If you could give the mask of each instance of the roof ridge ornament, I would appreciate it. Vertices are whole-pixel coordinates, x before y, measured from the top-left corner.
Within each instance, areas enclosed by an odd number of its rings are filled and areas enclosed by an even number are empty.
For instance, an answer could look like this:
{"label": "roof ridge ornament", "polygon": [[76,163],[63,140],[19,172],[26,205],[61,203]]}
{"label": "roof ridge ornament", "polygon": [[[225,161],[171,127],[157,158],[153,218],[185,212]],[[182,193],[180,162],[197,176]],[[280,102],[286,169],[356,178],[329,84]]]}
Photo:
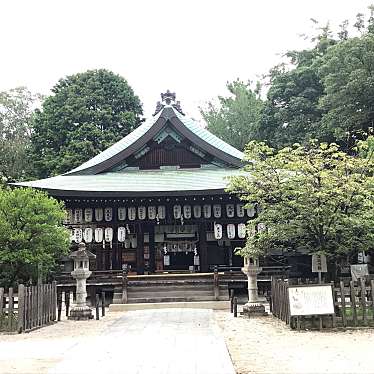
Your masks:
{"label": "roof ridge ornament", "polygon": [[170,105],[180,113],[184,116],[184,114],[181,107],[180,101],[176,101],[176,96],[175,92],[171,92],[168,89],[165,93],[161,93],[161,96],[162,102],[158,101],[156,105],[156,108],[154,113],[153,116],[157,115],[166,105]]}

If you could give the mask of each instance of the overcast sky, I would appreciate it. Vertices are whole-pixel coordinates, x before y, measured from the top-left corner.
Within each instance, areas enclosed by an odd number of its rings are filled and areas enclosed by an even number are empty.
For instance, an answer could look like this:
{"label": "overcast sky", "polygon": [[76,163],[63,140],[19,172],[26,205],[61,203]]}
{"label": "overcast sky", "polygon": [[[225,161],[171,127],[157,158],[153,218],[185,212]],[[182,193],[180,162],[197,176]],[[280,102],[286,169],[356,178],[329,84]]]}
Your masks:
{"label": "overcast sky", "polygon": [[220,94],[226,94],[225,83],[238,78],[255,80],[280,60],[280,54],[288,49],[301,48],[306,42],[299,35],[311,31],[310,17],[325,23],[328,19],[336,27],[344,19],[353,19],[358,12],[365,12],[372,0],[225,0],[102,0],[0,0],[1,67],[0,72],[0,91],[23,85],[36,92],[47,94],[61,77],[90,69],[106,68],[125,77],[142,101],[147,115],[153,111],[160,94],[168,89],[175,91],[186,113],[198,118],[198,107]]}

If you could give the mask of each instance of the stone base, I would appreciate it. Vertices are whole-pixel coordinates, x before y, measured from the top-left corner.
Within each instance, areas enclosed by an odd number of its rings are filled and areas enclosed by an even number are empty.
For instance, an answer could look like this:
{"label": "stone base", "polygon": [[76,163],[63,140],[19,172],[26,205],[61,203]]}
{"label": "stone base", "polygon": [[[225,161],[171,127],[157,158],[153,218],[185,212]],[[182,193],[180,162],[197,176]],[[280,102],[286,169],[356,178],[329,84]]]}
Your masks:
{"label": "stone base", "polygon": [[70,320],[86,320],[93,319],[92,309],[87,306],[83,307],[73,307],[70,312],[70,316],[67,318]]}
{"label": "stone base", "polygon": [[230,301],[191,301],[187,302],[168,302],[146,303],[140,303],[118,304],[110,304],[109,308],[109,312],[117,312],[139,310],[158,309],[179,308],[202,309],[225,310],[230,310]]}
{"label": "stone base", "polygon": [[267,316],[268,314],[269,313],[265,312],[265,308],[263,304],[255,303],[248,303],[243,306],[243,310],[242,315],[249,317]]}

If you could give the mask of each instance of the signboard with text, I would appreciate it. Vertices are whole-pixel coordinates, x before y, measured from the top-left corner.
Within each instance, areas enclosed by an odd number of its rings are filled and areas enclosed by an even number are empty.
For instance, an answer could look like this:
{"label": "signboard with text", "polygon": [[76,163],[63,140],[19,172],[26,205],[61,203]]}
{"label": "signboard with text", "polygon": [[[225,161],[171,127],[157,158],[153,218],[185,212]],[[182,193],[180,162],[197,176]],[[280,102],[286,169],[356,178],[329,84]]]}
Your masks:
{"label": "signboard with text", "polygon": [[326,256],[322,254],[313,254],[312,257],[312,272],[323,272],[323,273],[327,272],[327,265]]}
{"label": "signboard with text", "polygon": [[331,285],[309,285],[307,286],[292,286],[288,287],[290,311],[291,316],[315,315],[334,314],[334,305]]}

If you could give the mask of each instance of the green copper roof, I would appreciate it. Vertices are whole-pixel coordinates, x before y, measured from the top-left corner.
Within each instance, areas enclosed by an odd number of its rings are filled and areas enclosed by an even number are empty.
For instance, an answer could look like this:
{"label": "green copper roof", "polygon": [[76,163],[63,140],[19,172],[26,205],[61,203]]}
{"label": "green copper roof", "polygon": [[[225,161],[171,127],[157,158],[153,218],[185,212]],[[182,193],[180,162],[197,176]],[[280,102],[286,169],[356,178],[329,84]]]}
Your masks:
{"label": "green copper roof", "polygon": [[[125,152],[130,146],[137,147],[135,143],[139,144],[139,149],[135,149],[134,153],[139,151],[144,145],[141,141],[147,134],[155,131],[158,120],[164,120],[160,124],[166,126],[167,120],[172,120],[173,124],[178,132],[178,130],[184,132],[187,137],[191,134],[197,137],[195,140],[199,139],[202,143],[212,147],[222,154],[225,154],[235,159],[239,163],[244,157],[243,153],[217,137],[201,126],[198,122],[188,118],[177,111],[173,106],[167,105],[158,114],[147,121],[124,138],[96,156],[66,174],[72,174],[77,172],[91,174],[97,173],[86,169],[94,168],[98,165],[116,159],[120,153]],[[119,164],[117,159],[112,166],[99,172],[110,170],[115,164]],[[174,117],[177,121],[173,122]],[[183,131],[184,129],[188,131]]]}
{"label": "green copper roof", "polygon": [[184,125],[191,131],[196,135],[206,142],[218,149],[238,159],[243,160],[244,154],[221,139],[214,135],[206,129],[201,126],[198,122],[191,119],[179,113],[178,111],[174,110],[177,116]]}
{"label": "green copper roof", "polygon": [[68,191],[71,196],[76,192],[106,192],[123,193],[131,196],[131,193],[162,193],[194,191],[222,190],[226,188],[228,183],[227,177],[242,173],[240,169],[206,168],[200,168],[198,169],[187,169],[167,170],[163,169],[155,170],[127,170],[120,172],[116,172],[104,173],[96,175],[62,175],[45,179],[27,182],[17,183],[15,185],[35,188],[47,190],[53,195],[55,190]]}
{"label": "green copper roof", "polygon": [[86,169],[102,162],[109,159],[120,152],[127,148],[146,133],[158,119],[161,113],[148,120],[133,131],[122,139],[105,150],[96,156],[67,173],[67,174]]}

